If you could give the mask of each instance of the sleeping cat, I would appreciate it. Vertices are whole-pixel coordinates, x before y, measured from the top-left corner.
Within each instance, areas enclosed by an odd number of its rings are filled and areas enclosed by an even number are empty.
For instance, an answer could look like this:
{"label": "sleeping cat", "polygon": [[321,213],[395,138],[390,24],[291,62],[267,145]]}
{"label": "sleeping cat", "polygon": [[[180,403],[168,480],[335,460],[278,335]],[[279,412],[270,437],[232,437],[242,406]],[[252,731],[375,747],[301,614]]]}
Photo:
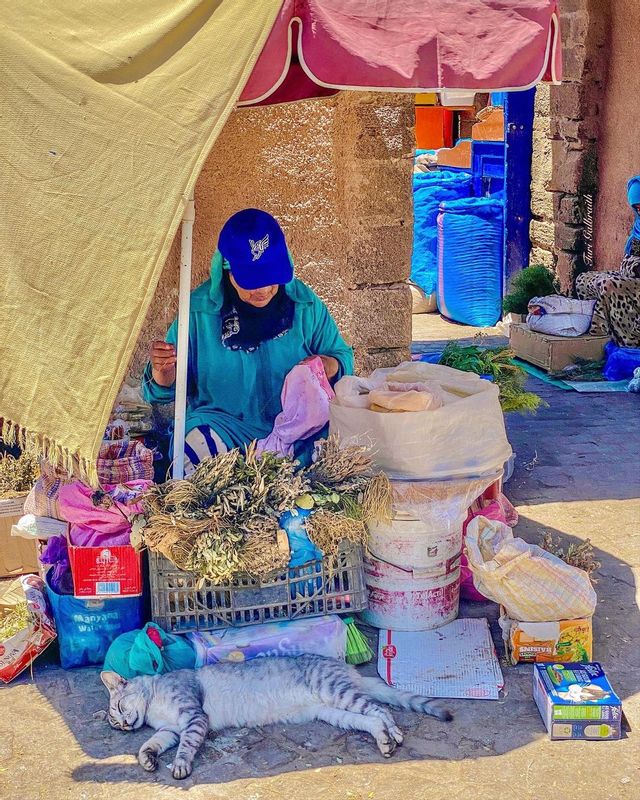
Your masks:
{"label": "sleeping cat", "polygon": [[146,771],[155,771],[159,755],[178,744],[173,762],[173,778],[182,779],[191,774],[193,761],[209,730],[217,731],[229,727],[249,727],[277,723],[299,723],[320,720],[341,728],[365,731],[373,736],[382,754],[388,758],[404,738],[392,716],[380,703],[428,714],[443,720],[451,720],[453,715],[434,700],[394,689],[379,679],[360,676],[355,668],[335,659],[307,655],[299,657],[260,658],[239,664],[218,664],[194,670],[180,670],[158,676],[143,676],[126,681],[114,672],[102,672],[101,677],[110,694],[108,719],[112,727],[125,731],[136,730],[146,724],[157,731],[139,750],[138,761]]}

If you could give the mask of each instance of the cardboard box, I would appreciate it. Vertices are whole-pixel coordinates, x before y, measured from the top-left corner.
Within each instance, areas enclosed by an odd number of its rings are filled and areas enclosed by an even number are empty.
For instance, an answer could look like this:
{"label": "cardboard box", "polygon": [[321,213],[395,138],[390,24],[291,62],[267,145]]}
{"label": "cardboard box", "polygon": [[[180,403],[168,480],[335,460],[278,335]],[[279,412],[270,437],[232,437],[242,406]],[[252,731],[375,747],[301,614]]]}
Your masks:
{"label": "cardboard box", "polygon": [[593,659],[592,644],[592,622],[591,618],[550,622],[521,622],[510,619],[501,608],[500,626],[502,630],[507,656],[513,664],[521,662],[589,662]]}
{"label": "cardboard box", "polygon": [[136,596],[142,594],[142,577],[141,554],[129,545],[109,547],[79,547],[69,544],[68,549],[74,588],[74,596],[83,599]]}
{"label": "cardboard box", "polygon": [[602,360],[604,356],[604,349],[609,337],[585,335],[574,337],[561,337],[538,333],[530,330],[525,323],[510,325],[510,346],[518,358],[540,367],[547,371],[558,371],[571,364],[575,363],[576,358],[588,360]]}
{"label": "cardboard box", "polygon": [[11,529],[18,521],[24,512],[24,503],[26,495],[16,498],[0,500],[0,578],[13,577],[30,573],[38,573],[40,566],[38,559],[37,542],[11,536]]}
{"label": "cardboard box", "polygon": [[596,662],[585,664],[568,663],[564,664],[534,665],[533,682],[533,695],[551,740],[611,740],[620,738],[623,713],[620,699],[614,692],[600,664]]}

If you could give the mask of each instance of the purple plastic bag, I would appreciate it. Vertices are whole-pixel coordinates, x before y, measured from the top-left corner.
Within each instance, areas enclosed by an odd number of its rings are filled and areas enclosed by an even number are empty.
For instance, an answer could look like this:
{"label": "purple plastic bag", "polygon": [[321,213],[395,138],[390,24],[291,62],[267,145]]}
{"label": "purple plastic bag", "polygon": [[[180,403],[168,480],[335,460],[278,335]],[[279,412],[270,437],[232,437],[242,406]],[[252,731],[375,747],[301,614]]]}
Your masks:
{"label": "purple plastic bag", "polygon": [[327,379],[322,360],[316,356],[294,367],[287,375],[284,382],[281,397],[282,411],[277,415],[272,432],[264,439],[257,441],[257,453],[268,451],[284,456],[293,456],[295,443],[307,439],[322,430],[329,421],[329,402],[335,395]]}
{"label": "purple plastic bag", "polygon": [[58,594],[65,595],[73,594],[73,583],[72,576],[68,554],[67,543],[65,536],[54,536],[49,539],[46,546],[39,559],[42,564],[51,565],[48,577],[49,584]]}

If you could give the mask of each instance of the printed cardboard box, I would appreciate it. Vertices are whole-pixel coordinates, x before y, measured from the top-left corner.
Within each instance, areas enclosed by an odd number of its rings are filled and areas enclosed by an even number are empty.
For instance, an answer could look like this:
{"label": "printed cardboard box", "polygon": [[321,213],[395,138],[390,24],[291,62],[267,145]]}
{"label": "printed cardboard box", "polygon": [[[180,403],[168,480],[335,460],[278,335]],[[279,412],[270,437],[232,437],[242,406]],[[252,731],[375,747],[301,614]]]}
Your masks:
{"label": "printed cardboard box", "polygon": [[551,740],[579,739],[584,740],[611,740],[621,738],[622,703],[613,690],[601,665],[595,661],[585,664],[574,663],[560,664],[535,664],[533,676],[533,695]]}
{"label": "printed cardboard box", "polygon": [[589,662],[593,659],[592,644],[592,619],[588,618],[550,622],[522,622],[512,619],[506,615],[504,608],[501,608],[500,624],[507,656],[514,665],[520,662]]}
{"label": "printed cardboard box", "polygon": [[106,547],[82,547],[74,546],[69,543],[68,549],[74,588],[74,596],[81,599],[136,596],[142,594],[142,579],[141,554],[129,545]]}

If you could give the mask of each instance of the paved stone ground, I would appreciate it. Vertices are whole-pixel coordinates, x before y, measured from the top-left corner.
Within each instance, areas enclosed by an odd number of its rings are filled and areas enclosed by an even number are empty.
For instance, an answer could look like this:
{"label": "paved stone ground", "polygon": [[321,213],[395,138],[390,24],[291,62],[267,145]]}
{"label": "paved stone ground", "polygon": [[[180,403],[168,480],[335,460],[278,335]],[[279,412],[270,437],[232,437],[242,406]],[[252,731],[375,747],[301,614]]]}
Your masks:
{"label": "paved stone ground", "polygon": [[[112,730],[96,713],[104,709],[106,700],[95,670],[64,672],[53,664],[38,664],[32,681],[27,675],[2,691],[0,723],[0,797],[6,800],[144,800],[148,798],[220,798],[312,800],[316,798],[363,800],[427,800],[494,800],[505,797],[575,800],[633,800],[640,797],[640,751],[637,731],[616,742],[549,742],[531,696],[531,667],[505,667],[505,696],[498,701],[452,701],[455,721],[445,724],[409,713],[395,715],[408,736],[392,760],[383,760],[367,736],[339,731],[323,724],[231,731],[207,741],[192,777],[181,784],[173,781],[167,768],[172,756],[167,753],[157,774],[147,775],[136,765],[134,754],[148,733],[124,734]],[[537,541],[542,530],[550,530],[573,542],[591,537],[601,563],[598,587],[599,602],[595,620],[595,655],[606,667],[622,699],[632,728],[640,727],[640,627],[636,591],[640,558],[640,470],[640,406],[637,396],[581,394],[559,390],[532,379],[531,385],[550,405],[532,417],[511,416],[507,424],[516,455],[515,473],[506,490],[522,515],[516,532],[530,541]],[[487,615],[491,620],[499,652],[494,606],[462,607],[462,614]],[[449,335],[447,327],[435,319],[431,339]],[[428,324],[421,319],[421,339],[429,336]]]}

